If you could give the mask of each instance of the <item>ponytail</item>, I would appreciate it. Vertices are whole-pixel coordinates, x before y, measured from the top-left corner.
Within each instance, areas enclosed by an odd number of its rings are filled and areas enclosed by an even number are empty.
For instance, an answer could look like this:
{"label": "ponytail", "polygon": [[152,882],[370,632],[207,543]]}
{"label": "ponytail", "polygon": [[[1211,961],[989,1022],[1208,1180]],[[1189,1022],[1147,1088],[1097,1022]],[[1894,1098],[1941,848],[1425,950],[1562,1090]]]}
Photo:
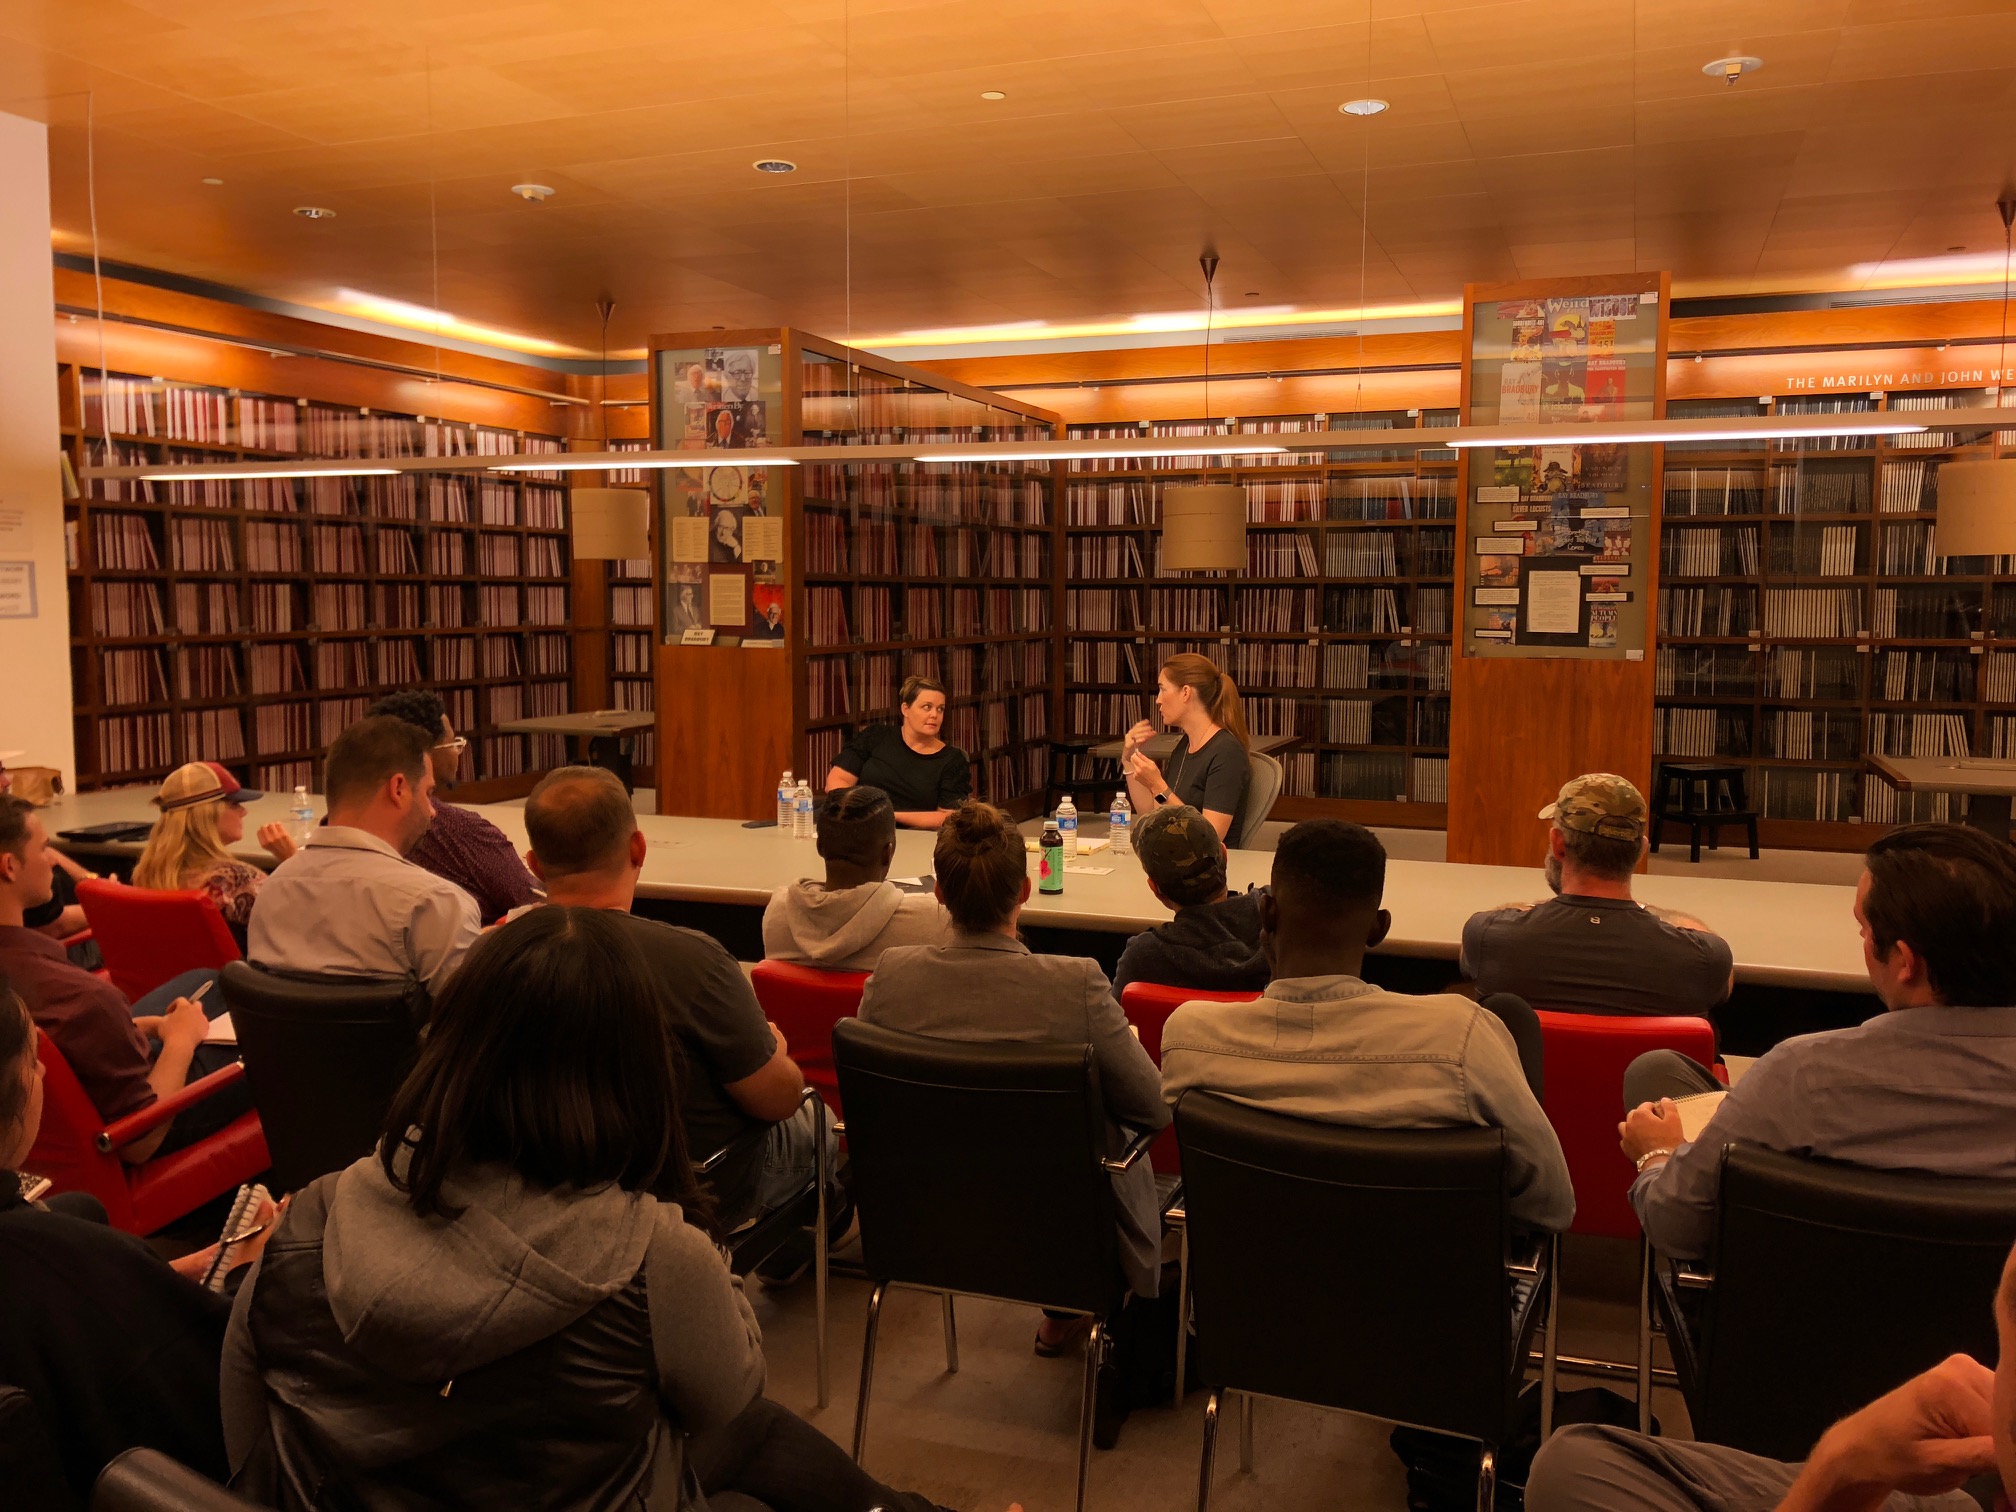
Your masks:
{"label": "ponytail", "polygon": [[1212,722],[1233,735],[1243,748],[1251,750],[1251,740],[1244,716],[1241,696],[1233,677],[1219,670],[1207,657],[1194,653],[1181,653],[1168,659],[1160,670],[1173,686],[1194,688]]}

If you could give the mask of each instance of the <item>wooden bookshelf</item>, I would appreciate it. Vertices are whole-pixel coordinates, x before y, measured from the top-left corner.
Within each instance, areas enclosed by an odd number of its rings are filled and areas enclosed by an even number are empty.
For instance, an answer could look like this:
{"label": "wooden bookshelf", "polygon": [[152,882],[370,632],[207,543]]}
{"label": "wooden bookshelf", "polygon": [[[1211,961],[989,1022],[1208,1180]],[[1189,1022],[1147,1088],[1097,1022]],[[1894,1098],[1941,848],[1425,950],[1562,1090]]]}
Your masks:
{"label": "wooden bookshelf", "polygon": [[[2016,561],[1936,556],[1937,471],[1944,460],[2009,455],[2014,430],[1908,436],[1667,448],[1660,637],[1655,689],[1655,749],[1661,757],[1720,757],[1745,763],[1767,844],[1857,849],[1869,839],[1863,825],[1961,817],[1966,799],[1942,794],[1898,794],[1865,769],[1865,754],[2016,756]],[[1676,402],[1670,414],[1808,412],[1815,403],[1872,412],[1995,405],[1994,394],[1977,387]]]}
{"label": "wooden bookshelf", "polygon": [[[467,796],[514,785],[562,758],[557,739],[502,733],[503,721],[572,708],[570,562],[563,474],[465,475],[420,473],[388,477],[92,483],[66,508],[79,788],[155,782],[185,760],[217,759],[253,788],[319,787],[321,749],[379,694],[422,685],[440,691],[469,746]],[[218,386],[199,379],[109,371],[66,361],[59,370],[64,446],[73,466],[328,457],[457,455],[562,448],[557,435]]]}
{"label": "wooden bookshelf", "polygon": [[[1235,455],[1206,468],[1202,457],[1119,458],[1068,463],[1062,478],[1066,585],[1059,618],[1063,729],[1068,736],[1115,737],[1144,715],[1162,661],[1183,650],[1206,654],[1238,682],[1254,733],[1298,735],[1302,744],[1284,756],[1286,783],[1276,814],[1296,819],[1327,813],[1422,828],[1441,824],[1446,800],[1449,659],[1454,560],[1455,454],[1407,444],[1408,429],[1453,422],[1444,410],[1399,410],[1347,417],[1310,414],[1070,426],[1072,437],[1157,437],[1251,434],[1291,447],[1293,432],[1347,425],[1395,433],[1392,445],[1373,450]],[[1207,480],[1239,482],[1248,496],[1248,571],[1237,575],[1167,571],[1158,563],[1161,490]],[[1069,755],[1063,777],[1081,800],[1103,806],[1115,781],[1111,767],[1081,751]]]}

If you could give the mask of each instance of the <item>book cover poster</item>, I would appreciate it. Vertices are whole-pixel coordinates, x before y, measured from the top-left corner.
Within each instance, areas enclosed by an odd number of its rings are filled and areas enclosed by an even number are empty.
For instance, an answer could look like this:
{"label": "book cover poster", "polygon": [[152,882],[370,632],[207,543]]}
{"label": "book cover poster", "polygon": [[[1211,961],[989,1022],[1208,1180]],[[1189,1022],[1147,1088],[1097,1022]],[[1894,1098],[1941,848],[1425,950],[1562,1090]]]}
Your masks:
{"label": "book cover poster", "polygon": [[1546,301],[1546,325],[1544,349],[1548,356],[1582,355],[1587,351],[1588,300],[1583,298],[1559,298]]}
{"label": "book cover poster", "polygon": [[1503,447],[1495,449],[1492,476],[1494,487],[1517,487],[1522,494],[1535,489],[1535,453],[1532,447]]}
{"label": "book cover poster", "polygon": [[1502,321],[1516,321],[1524,319],[1540,320],[1545,314],[1544,301],[1537,299],[1499,301],[1496,307],[1497,318]]}
{"label": "book cover poster", "polygon": [[1618,615],[1619,605],[1613,602],[1593,602],[1588,605],[1588,645],[1593,648],[1611,649],[1618,645]]}
{"label": "book cover poster", "polygon": [[1627,367],[1623,358],[1611,357],[1592,357],[1587,361],[1584,375],[1586,419],[1621,419],[1626,398],[1627,380]]}
{"label": "book cover poster", "polygon": [[1581,357],[1559,357],[1549,356],[1541,362],[1541,417],[1552,424],[1580,419],[1585,405],[1588,359]]}
{"label": "book cover poster", "polygon": [[1632,522],[1628,519],[1606,519],[1599,522],[1590,522],[1600,525],[1600,541],[1598,554],[1601,559],[1628,564],[1631,556],[1632,536]]}
{"label": "book cover poster", "polygon": [[1479,584],[1494,586],[1517,584],[1522,557],[1514,555],[1490,555],[1477,558],[1476,580]]}
{"label": "book cover poster", "polygon": [[709,537],[709,560],[718,563],[738,563],[744,560],[742,532],[743,510],[730,504],[715,507],[712,513]]}
{"label": "book cover poster", "polygon": [[1574,484],[1579,491],[1607,493],[1624,489],[1627,481],[1627,457],[1624,444],[1606,442],[1586,444],[1574,448]]}
{"label": "book cover poster", "polygon": [[704,363],[709,373],[716,375],[715,382],[719,398],[733,404],[742,404],[759,399],[761,356],[756,348],[710,348],[705,351]]}
{"label": "book cover poster", "polygon": [[1614,321],[1635,320],[1641,307],[1640,297],[1634,293],[1623,295],[1593,296],[1586,301],[1588,317],[1592,320],[1600,318]]}
{"label": "book cover poster", "polygon": [[1543,317],[1537,313],[1516,318],[1511,323],[1510,358],[1516,361],[1535,361],[1541,357],[1544,340],[1545,322]]}
{"label": "book cover poster", "polygon": [[1541,394],[1544,363],[1528,361],[1502,363],[1500,374],[1499,419],[1501,423],[1532,422],[1542,418]]}
{"label": "book cover poster", "polygon": [[784,615],[785,588],[781,584],[754,582],[751,587],[751,609],[750,627],[745,636],[745,641],[781,641],[785,638]]}
{"label": "book cover poster", "polygon": [[1545,446],[1538,449],[1534,466],[1533,491],[1544,494],[1558,494],[1566,492],[1573,486],[1576,447],[1564,446]]}
{"label": "book cover poster", "polygon": [[1614,353],[1616,337],[1616,321],[1606,318],[1598,318],[1591,316],[1587,326],[1588,351],[1593,355]]}
{"label": "book cover poster", "polygon": [[1483,617],[1480,632],[1487,632],[1496,637],[1508,637],[1516,632],[1518,612],[1515,608],[1488,610]]}
{"label": "book cover poster", "polygon": [[675,639],[689,629],[708,627],[708,621],[701,600],[703,572],[699,566],[678,565],[672,568],[666,591],[666,638]]}
{"label": "book cover poster", "polygon": [[672,403],[683,408],[695,405],[705,406],[709,402],[720,398],[720,376],[718,372],[710,375],[703,359],[677,363],[673,373]]}
{"label": "book cover poster", "polygon": [[1562,494],[1553,498],[1545,536],[1545,548],[1550,554],[1594,556],[1601,550],[1604,521],[1585,519],[1580,512],[1589,501],[1584,495]]}

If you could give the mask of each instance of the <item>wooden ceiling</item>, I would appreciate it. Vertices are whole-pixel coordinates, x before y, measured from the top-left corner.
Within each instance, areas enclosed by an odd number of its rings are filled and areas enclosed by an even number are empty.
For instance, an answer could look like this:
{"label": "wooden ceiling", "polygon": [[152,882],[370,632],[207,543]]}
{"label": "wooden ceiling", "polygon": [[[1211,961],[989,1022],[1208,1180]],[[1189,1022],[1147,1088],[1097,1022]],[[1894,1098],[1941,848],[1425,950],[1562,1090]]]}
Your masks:
{"label": "wooden ceiling", "polygon": [[[1852,287],[1857,264],[2001,250],[1992,202],[2016,168],[2016,4],[2008,0],[805,0],[0,0],[0,108],[51,121],[59,245],[86,246],[85,91],[96,126],[96,212],[105,256],[321,306],[343,288],[444,308],[463,319],[593,350],[598,295],[615,296],[614,345],[637,346],[650,331],[791,323],[839,337],[1026,321],[1091,322],[1197,306],[1199,248],[1216,244],[1224,303],[1327,308],[1453,299],[1464,282],[1668,267],[1682,294]],[[1766,66],[1733,87],[1701,75],[1704,61],[1753,52]],[[1372,93],[1394,108],[1367,121],[1338,114],[1341,101]],[[546,204],[520,202],[508,186],[530,179],[558,190]],[[775,155],[800,165],[790,176],[757,175],[751,160]],[[307,203],[339,212],[319,223],[289,213]]]}

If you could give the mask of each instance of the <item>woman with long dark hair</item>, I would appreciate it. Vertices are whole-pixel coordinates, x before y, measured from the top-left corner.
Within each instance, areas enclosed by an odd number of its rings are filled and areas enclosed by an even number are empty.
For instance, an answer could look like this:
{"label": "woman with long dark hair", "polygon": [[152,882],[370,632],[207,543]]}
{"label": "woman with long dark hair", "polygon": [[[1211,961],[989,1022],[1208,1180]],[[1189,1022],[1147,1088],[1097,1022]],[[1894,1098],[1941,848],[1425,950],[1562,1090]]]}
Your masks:
{"label": "woman with long dark hair", "polygon": [[858,1512],[873,1505],[925,1509],[929,1502],[880,1487],[820,1432],[761,1396],[764,1365],[756,1319],[708,1230],[713,1208],[689,1164],[679,1107],[680,1068],[659,989],[622,920],[604,910],[548,905],[496,929],[476,946],[436,1000],[427,1044],[392,1103],[376,1153],[302,1190],[237,1305],[225,1354],[224,1422],[235,1487],[287,1512],[342,1505],[360,1512],[533,1503],[551,1512],[675,1508],[733,1491],[780,1512]]}

